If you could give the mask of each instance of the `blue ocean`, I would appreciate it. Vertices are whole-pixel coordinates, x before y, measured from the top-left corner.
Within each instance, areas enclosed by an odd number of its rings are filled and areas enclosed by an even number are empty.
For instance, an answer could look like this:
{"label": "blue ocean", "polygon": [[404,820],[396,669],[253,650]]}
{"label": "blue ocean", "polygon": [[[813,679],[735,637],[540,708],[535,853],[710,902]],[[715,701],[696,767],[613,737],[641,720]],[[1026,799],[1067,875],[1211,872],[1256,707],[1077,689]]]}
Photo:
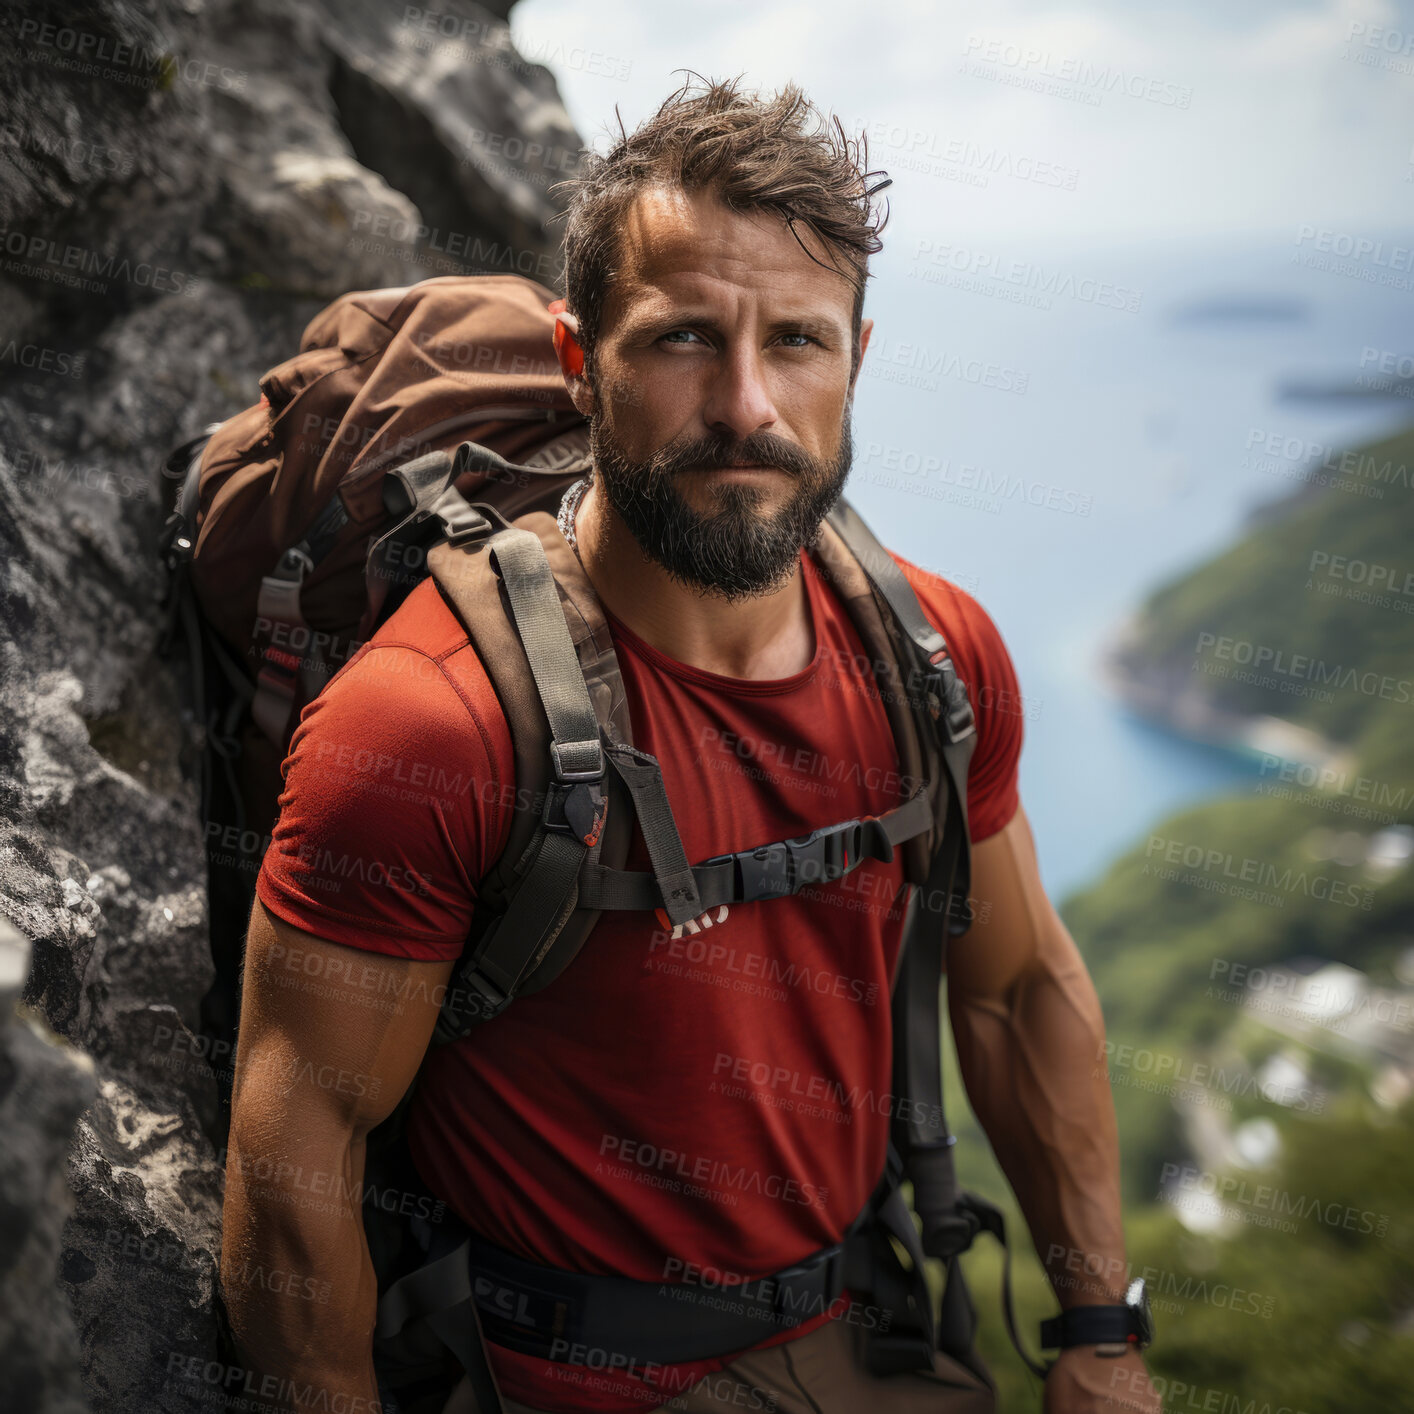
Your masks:
{"label": "blue ocean", "polygon": [[[1035,829],[1045,881],[1056,898],[1086,883],[1156,820],[1179,806],[1251,781],[1256,761],[1180,739],[1133,718],[1106,685],[1100,667],[1105,646],[1151,590],[1208,558],[1239,536],[1254,511],[1299,489],[1311,466],[1334,465],[1342,450],[1414,422],[1414,399],[1379,389],[1381,370],[1410,362],[1411,277],[1387,254],[1357,263],[1312,259],[1313,242],[1293,231],[1240,247],[1039,253],[1019,248],[923,251],[895,242],[876,258],[865,310],[876,324],[855,397],[855,465],[847,493],[890,548],[964,586],[991,612],[1010,648],[1026,699],[1021,797]],[[1409,487],[1386,487],[1392,513],[1410,514]]]}

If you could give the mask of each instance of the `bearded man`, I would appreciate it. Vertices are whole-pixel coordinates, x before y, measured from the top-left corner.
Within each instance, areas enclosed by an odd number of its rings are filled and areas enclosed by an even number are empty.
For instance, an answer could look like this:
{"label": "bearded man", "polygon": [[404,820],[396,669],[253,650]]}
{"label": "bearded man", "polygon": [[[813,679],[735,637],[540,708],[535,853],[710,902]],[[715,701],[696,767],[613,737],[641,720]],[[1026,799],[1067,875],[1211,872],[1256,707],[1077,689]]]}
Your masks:
{"label": "bearded man", "polygon": [[[659,1289],[686,1272],[724,1272],[740,1283],[787,1271],[843,1240],[880,1178],[888,1136],[888,1110],[839,1099],[890,1091],[890,992],[906,888],[898,860],[861,863],[848,897],[822,889],[720,908],[674,928],[643,912],[606,913],[565,974],[460,1041],[423,1056],[477,905],[478,882],[505,846],[516,761],[505,715],[465,630],[428,580],[304,710],[285,763],[281,818],[263,864],[249,930],[225,1213],[223,1281],[234,1336],[247,1366],[272,1375],[292,1408],[374,1408],[379,1397],[372,1342],[378,1292],[356,1201],[366,1138],[419,1078],[405,1133],[420,1183],[472,1233],[528,1266],[552,1298],[567,1275],[623,1278]],[[607,615],[639,746],[657,757],[689,861],[888,809],[899,761],[867,653],[810,550],[850,471],[852,397],[873,324],[863,317],[864,290],[880,227],[861,153],[791,86],[767,99],[716,83],[682,89],[571,184],[557,350],[569,394],[590,424],[593,473],[566,498],[560,523]],[[978,734],[966,787],[977,920],[947,955],[948,1005],[968,1094],[1020,1202],[1068,1319],[1043,1394],[1049,1414],[1156,1407],[1136,1344],[1074,1314],[1126,1308],[1117,1147],[1098,1002],[1079,954],[1044,893],[1016,784],[1022,716],[1013,668],[992,620],[957,587],[894,556],[966,683]],[[791,1325],[694,1359],[623,1362],[486,1342],[505,1408],[512,1413],[642,1410],[989,1411],[994,1384],[975,1352],[933,1353],[928,1369],[875,1374],[861,1352],[878,1319],[846,1298]],[[387,796],[345,763],[351,743],[368,758],[436,762],[448,786]],[[342,1175],[328,1203],[289,1203],[259,1172]],[[390,859],[417,889],[337,876],[337,860]],[[645,1154],[691,1156],[695,1182],[665,1177]],[[293,958],[319,988],[281,986]],[[369,994],[409,999],[390,1011],[366,1006]],[[465,1385],[447,1408],[473,1407]]]}

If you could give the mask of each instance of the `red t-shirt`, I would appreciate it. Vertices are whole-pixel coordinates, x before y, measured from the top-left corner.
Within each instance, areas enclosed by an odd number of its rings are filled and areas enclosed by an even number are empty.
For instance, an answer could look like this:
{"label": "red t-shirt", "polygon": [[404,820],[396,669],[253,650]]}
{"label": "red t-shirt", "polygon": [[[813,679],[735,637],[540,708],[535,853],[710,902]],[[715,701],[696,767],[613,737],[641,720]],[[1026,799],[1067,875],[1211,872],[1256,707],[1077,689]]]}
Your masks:
{"label": "red t-shirt", "polygon": [[[681,1282],[697,1267],[734,1281],[766,1276],[840,1240],[883,1171],[891,1098],[890,982],[907,894],[898,854],[890,865],[868,859],[844,879],[787,898],[730,905],[674,931],[652,912],[606,912],[578,957],[554,983],[428,1059],[410,1115],[409,1143],[424,1180],[475,1232],[530,1261],[586,1272]],[[427,961],[460,956],[482,875],[504,847],[516,781],[509,730],[474,648],[429,579],[304,709],[285,762],[281,814],[257,882],[258,897],[276,916],[323,939],[379,953]],[[897,753],[863,645],[835,593],[802,554],[817,649],[809,667],[784,679],[740,681],[673,661],[610,617],[637,745],[657,758],[689,861],[805,833],[821,825],[890,809],[900,798]],[[1022,724],[1015,674],[996,627],[967,593],[899,559],[929,618],[945,637],[978,717],[968,792],[972,839],[994,835],[1015,813]],[[734,1357],[617,1375],[490,1347],[495,1373],[510,1398],[554,1411],[639,1411],[683,1392]],[[794,1338],[846,1309],[844,1303],[762,1344]],[[636,834],[628,868],[650,867],[641,835]]]}

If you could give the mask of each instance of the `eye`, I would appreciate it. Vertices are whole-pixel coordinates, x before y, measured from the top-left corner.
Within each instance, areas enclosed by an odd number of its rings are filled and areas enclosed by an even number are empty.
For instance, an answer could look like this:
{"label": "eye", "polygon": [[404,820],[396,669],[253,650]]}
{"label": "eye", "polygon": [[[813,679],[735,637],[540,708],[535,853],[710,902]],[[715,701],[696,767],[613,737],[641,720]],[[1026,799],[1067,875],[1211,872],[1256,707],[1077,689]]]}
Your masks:
{"label": "eye", "polygon": [[688,346],[683,338],[678,336],[686,336],[693,339],[700,339],[701,336],[691,329],[674,329],[660,336],[660,341],[676,343],[682,346]]}
{"label": "eye", "polygon": [[797,339],[802,341],[801,343],[789,345],[789,347],[798,348],[802,348],[810,344],[819,344],[820,341],[816,339],[812,336],[796,332],[798,333],[787,333],[780,336],[784,339]]}

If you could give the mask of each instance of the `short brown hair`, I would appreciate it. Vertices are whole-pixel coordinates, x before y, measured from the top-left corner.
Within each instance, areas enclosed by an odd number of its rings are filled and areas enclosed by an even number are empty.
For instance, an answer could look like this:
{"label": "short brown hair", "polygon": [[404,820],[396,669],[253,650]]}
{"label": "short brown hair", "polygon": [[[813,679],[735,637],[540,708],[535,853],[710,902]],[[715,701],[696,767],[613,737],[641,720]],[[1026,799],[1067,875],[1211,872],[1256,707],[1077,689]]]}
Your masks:
{"label": "short brown hair", "polygon": [[689,193],[709,191],[735,211],[766,211],[780,215],[811,259],[816,259],[794,228],[799,222],[843,260],[842,274],[854,286],[852,375],[857,362],[868,257],[883,248],[879,236],[889,216],[876,214],[872,198],[891,183],[884,173],[867,171],[867,139],[849,140],[837,116],[827,121],[794,82],[770,98],[738,92],[739,79],[719,82],[704,79],[698,92],[690,79],[631,135],[619,124],[619,137],[607,153],[586,152],[579,176],[555,187],[569,192],[563,246],[567,307],[580,321],[580,343],[589,361],[598,338],[607,289],[617,272],[620,230],[633,203],[646,189],[661,186]]}

